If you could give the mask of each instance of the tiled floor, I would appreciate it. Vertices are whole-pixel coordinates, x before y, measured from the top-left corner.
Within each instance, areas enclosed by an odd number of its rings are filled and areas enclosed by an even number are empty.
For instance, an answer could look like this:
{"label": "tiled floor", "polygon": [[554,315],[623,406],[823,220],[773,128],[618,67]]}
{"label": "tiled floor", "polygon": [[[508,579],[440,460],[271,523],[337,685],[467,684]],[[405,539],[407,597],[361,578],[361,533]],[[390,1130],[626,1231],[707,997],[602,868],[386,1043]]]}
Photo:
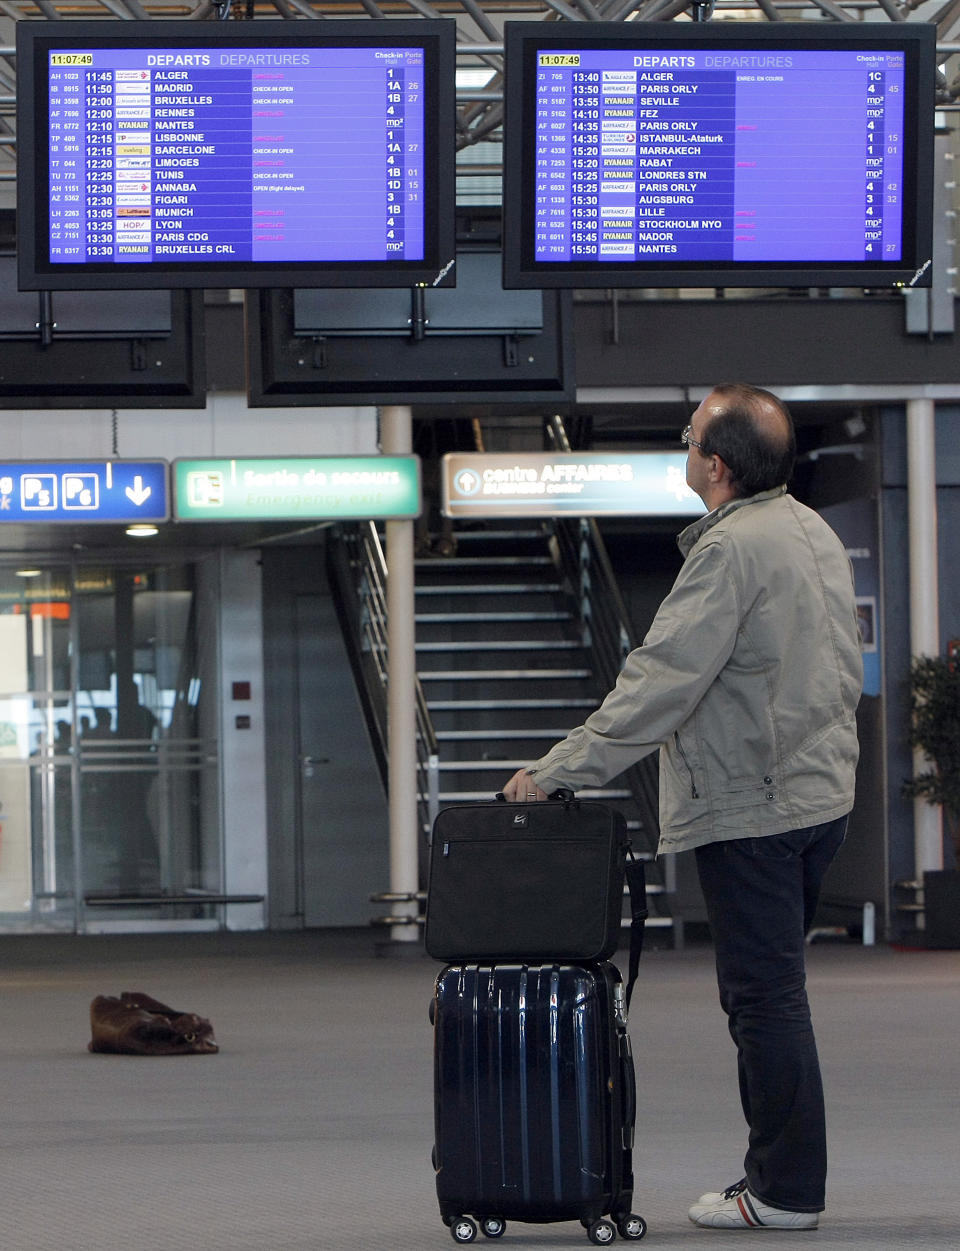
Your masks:
{"label": "tiled floor", "polygon": [[[377,959],[368,934],[306,934],[52,938],[0,937],[0,1176],[0,1251],[385,1251],[414,1251],[454,1245],[438,1217],[430,1159],[432,1128],[431,1032],[426,1015],[437,965],[425,958]],[[726,1233],[694,1229],[685,1208],[700,1192],[737,1180],[744,1134],[736,1098],[734,1055],[716,999],[709,948],[646,952],[631,1022],[640,1086],[635,1208],[650,1224],[645,1248],[720,1244],[727,1251],[761,1242],[808,1240],[818,1248],[960,1247],[956,1176],[960,1154],[960,953],[912,953],[844,945],[815,945],[810,952],[810,983],[828,1096],[832,1153],[828,1212],[816,1234]],[[214,1057],[147,1059],[87,1054],[88,1006],[93,995],[135,989],[212,1018],[222,1052]],[[510,1225],[500,1246],[547,1250],[590,1245],[579,1225]]]}

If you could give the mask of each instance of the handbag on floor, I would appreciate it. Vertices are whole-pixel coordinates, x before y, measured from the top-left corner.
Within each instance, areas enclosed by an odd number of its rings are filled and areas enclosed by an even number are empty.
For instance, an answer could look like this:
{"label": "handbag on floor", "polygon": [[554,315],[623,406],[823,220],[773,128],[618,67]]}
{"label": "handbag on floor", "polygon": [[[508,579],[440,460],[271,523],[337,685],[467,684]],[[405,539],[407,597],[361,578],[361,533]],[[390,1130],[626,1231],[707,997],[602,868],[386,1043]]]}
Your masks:
{"label": "handbag on floor", "polygon": [[122,992],[120,997],[98,996],[91,1002],[90,1013],[92,1038],[88,1046],[90,1052],[163,1056],[199,1054],[215,1054],[219,1050],[210,1021],[195,1014],[182,1012],[167,1006],[141,992]]}

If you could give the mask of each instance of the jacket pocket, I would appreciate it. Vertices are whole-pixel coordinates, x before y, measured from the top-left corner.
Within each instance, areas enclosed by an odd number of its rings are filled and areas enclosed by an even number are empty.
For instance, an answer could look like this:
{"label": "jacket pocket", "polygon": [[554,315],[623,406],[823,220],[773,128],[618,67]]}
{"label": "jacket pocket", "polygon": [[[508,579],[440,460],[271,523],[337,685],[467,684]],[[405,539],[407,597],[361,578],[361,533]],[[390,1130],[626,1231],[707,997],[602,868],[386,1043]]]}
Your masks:
{"label": "jacket pocket", "polygon": [[700,798],[696,783],[696,777],[691,763],[685,751],[679,735],[679,731],[674,731],[674,740],[677,753],[689,779],[690,789],[690,797],[695,800]]}

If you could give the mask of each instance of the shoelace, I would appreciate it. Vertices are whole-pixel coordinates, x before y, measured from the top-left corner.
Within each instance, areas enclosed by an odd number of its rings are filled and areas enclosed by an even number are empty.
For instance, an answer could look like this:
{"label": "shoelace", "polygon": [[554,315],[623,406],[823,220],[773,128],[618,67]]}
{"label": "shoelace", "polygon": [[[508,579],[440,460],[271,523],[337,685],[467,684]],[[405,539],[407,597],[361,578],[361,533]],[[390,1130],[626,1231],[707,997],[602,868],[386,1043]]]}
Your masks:
{"label": "shoelace", "polygon": [[735,1184],[727,1188],[723,1193],[723,1200],[729,1200],[734,1198],[745,1192],[747,1188],[747,1182],[745,1177]]}

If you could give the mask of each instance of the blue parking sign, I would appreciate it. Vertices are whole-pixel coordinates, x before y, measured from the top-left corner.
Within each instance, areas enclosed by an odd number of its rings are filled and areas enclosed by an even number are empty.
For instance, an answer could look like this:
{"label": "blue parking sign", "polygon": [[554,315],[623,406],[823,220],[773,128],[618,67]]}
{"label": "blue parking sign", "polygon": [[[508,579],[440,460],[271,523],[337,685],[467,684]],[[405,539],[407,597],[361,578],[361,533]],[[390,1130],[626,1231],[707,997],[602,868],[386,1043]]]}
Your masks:
{"label": "blue parking sign", "polygon": [[0,522],[28,523],[32,521],[47,523],[109,522],[120,523],[166,521],[169,516],[168,466],[166,461],[139,461],[112,460],[69,462],[0,462]]}

